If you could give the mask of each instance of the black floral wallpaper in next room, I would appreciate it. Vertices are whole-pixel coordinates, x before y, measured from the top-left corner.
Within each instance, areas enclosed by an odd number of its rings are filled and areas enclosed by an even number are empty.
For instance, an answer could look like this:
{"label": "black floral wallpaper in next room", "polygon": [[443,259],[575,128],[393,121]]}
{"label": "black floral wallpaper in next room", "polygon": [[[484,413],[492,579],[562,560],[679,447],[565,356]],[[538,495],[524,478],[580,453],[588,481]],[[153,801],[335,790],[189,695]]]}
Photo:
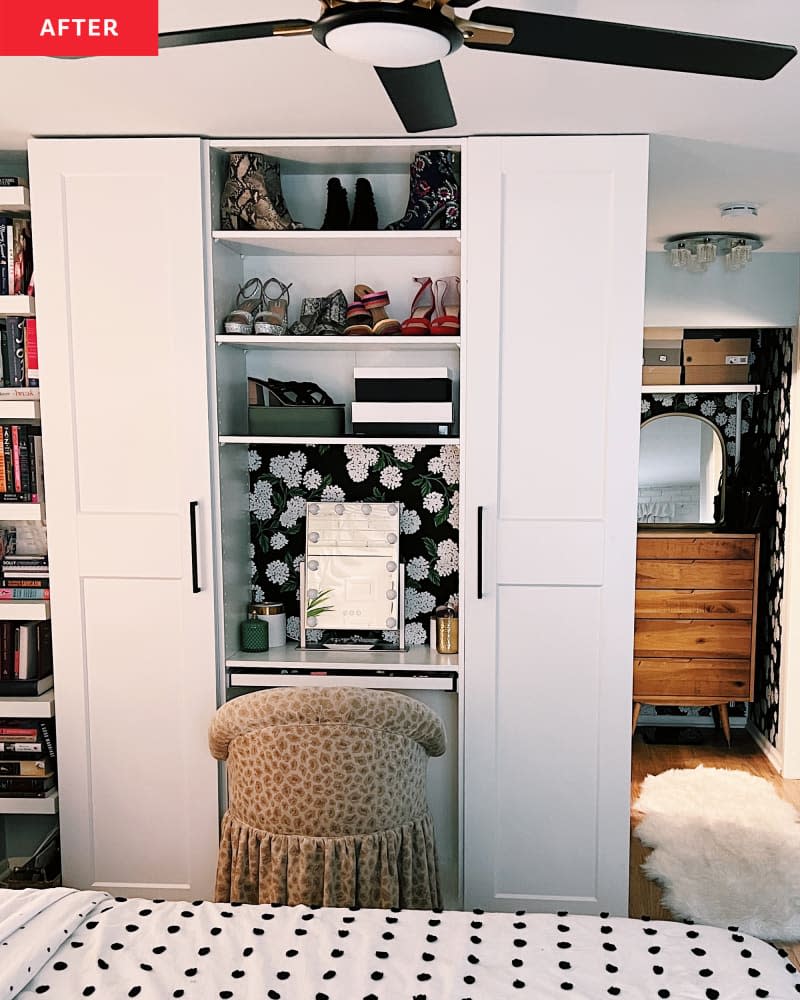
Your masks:
{"label": "black floral wallpaper in next room", "polygon": [[[286,446],[252,446],[248,453],[250,477],[251,575],[255,600],[279,600],[286,606],[288,635],[299,638],[299,560],[304,550],[304,522],[306,501],[341,501],[402,502],[400,554],[406,569],[405,608],[406,621],[405,638],[408,646],[428,643],[428,619],[435,608],[458,594],[459,447],[453,444],[421,446],[404,442],[395,445],[367,446],[355,442],[347,445]],[[309,638],[322,638],[322,630],[308,630]]]}
{"label": "black floral wallpaper in next room", "polygon": [[[792,335],[789,329],[752,330],[754,359],[749,380],[762,388],[758,396],[745,396],[742,401],[740,476],[735,478],[736,395],[732,393],[698,394],[688,385],[685,393],[672,394],[646,393],[641,400],[641,420],[666,412],[698,413],[717,423],[726,441],[729,494],[725,531],[759,531],[761,537],[756,648],[755,699],[749,711],[750,720],[772,745],[776,745],[778,724],[786,496],[786,473],[789,427],[789,400],[792,366]],[[707,708],[642,706],[642,725],[648,714],[669,715],[677,723],[687,715],[711,715]],[[729,714],[740,717],[746,714],[747,706],[738,703]]]}

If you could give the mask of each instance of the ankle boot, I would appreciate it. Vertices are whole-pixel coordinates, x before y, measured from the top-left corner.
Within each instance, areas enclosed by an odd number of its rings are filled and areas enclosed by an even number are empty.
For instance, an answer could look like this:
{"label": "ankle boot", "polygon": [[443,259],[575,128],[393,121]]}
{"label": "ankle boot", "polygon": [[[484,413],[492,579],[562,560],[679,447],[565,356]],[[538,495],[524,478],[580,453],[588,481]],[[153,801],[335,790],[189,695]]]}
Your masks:
{"label": "ankle boot", "polygon": [[300,224],[293,221],[284,201],[280,177],[280,163],[259,153],[241,152],[229,154],[228,176],[222,193],[221,212],[222,230],[293,230],[306,228]]}
{"label": "ankle boot", "polygon": [[349,220],[349,210],[347,200],[347,193],[338,176],[328,179],[327,190],[327,204],[325,216],[321,228],[323,230],[347,230]]}
{"label": "ankle boot", "polygon": [[378,217],[372,188],[370,182],[366,178],[360,177],[356,182],[353,212],[349,227],[352,230],[378,230]]}
{"label": "ankle boot", "polygon": [[410,166],[410,188],[408,204],[404,216],[399,220],[386,226],[387,230],[420,230],[438,227],[442,229],[458,229],[460,225],[460,197],[459,154],[445,150],[425,150],[417,153]]}

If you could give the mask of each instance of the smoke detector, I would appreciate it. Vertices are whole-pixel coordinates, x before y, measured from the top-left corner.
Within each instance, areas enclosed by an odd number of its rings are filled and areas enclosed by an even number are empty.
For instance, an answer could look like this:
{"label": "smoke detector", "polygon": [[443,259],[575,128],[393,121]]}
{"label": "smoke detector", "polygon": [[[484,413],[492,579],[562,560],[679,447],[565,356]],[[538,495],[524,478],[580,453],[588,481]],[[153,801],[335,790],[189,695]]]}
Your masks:
{"label": "smoke detector", "polygon": [[724,204],[720,208],[720,213],[722,218],[728,218],[748,216],[757,216],[759,207],[757,204],[741,201]]}

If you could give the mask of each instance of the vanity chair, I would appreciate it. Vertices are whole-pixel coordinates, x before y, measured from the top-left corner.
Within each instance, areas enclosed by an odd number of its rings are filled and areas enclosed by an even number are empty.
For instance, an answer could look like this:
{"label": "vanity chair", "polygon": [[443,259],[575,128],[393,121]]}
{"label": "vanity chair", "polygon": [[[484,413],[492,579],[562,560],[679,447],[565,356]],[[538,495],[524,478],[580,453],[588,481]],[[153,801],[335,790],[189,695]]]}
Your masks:
{"label": "vanity chair", "polygon": [[227,702],[216,713],[208,734],[212,756],[227,763],[229,805],[223,819],[216,878],[216,901],[383,908],[394,907],[431,909],[442,905],[432,818],[426,800],[427,759],[445,753],[444,724],[427,705],[404,695],[384,690],[310,687],[272,689],[250,693]]}

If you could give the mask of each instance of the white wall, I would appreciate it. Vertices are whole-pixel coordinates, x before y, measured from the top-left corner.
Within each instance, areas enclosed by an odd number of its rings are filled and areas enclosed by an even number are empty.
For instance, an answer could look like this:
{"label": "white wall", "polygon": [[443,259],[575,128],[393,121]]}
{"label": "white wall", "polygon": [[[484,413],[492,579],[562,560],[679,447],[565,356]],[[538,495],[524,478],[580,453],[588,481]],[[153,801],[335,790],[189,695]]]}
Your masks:
{"label": "white wall", "polygon": [[772,254],[757,250],[751,263],[742,272],[728,272],[721,261],[713,263],[707,272],[700,274],[691,273],[671,267],[667,253],[662,252],[647,252],[645,307],[645,326],[707,327],[794,327],[800,314],[800,254]]}

